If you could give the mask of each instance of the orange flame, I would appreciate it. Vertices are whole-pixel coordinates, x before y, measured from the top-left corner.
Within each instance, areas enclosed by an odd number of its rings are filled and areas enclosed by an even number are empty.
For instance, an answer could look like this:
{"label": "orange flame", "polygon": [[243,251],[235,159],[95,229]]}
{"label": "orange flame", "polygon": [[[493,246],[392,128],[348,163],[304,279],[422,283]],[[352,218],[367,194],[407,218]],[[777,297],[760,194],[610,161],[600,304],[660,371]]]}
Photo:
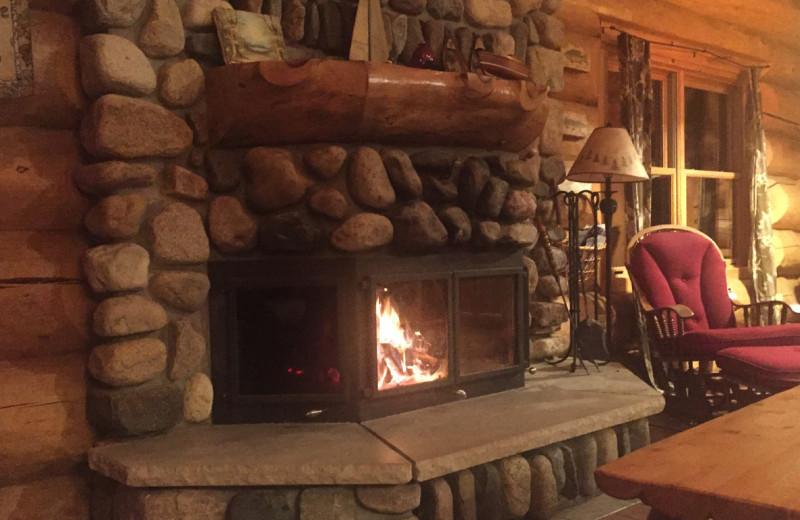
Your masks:
{"label": "orange flame", "polygon": [[376,299],[377,343],[377,362],[378,390],[427,382],[435,380],[446,376],[446,364],[423,351],[418,345],[425,344],[421,333],[410,329],[403,325],[400,315],[393,303],[390,296],[385,295]]}

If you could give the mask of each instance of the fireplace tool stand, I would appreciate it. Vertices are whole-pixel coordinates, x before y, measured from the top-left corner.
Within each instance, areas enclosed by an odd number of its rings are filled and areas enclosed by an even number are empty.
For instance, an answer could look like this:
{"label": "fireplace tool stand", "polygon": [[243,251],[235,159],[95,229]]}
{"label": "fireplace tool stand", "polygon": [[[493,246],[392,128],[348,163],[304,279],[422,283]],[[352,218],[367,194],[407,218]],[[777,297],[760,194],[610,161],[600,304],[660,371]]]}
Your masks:
{"label": "fireplace tool stand", "polygon": [[[555,197],[557,207],[558,199],[562,199],[567,209],[568,232],[567,245],[568,273],[568,304],[562,290],[562,296],[567,304],[570,328],[570,348],[562,358],[547,362],[551,364],[559,364],[571,356],[573,360],[569,371],[576,372],[578,364],[589,374],[584,355],[600,370],[600,365],[607,363],[608,354],[606,344],[610,330],[607,323],[605,328],[598,322],[600,290],[598,279],[598,268],[600,249],[596,233],[593,246],[581,246],[579,235],[579,207],[583,201],[591,210],[593,221],[592,233],[598,231],[598,209],[602,210],[606,209],[600,199],[600,193],[584,190],[579,192],[558,192]],[[581,299],[583,299],[585,319],[581,320]],[[589,318],[589,307],[593,305],[594,319]],[[606,316],[610,319],[609,304],[607,299],[606,304]],[[549,244],[546,244],[548,257],[550,260]],[[558,277],[557,271],[553,268],[554,276]],[[589,297],[592,293],[592,302],[590,306]],[[597,358],[604,358],[599,364]]]}

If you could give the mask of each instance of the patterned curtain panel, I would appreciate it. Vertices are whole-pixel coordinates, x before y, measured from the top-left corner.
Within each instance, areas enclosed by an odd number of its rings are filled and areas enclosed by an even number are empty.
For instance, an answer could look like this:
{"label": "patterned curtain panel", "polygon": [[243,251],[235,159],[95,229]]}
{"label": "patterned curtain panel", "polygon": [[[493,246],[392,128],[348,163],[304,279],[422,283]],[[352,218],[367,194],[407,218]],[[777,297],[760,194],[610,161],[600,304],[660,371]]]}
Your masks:
{"label": "patterned curtain panel", "polygon": [[750,262],[755,291],[756,301],[774,300],[776,293],[776,271],[774,247],[772,238],[772,223],[767,192],[766,150],[764,133],[762,125],[762,113],[759,83],[760,67],[751,67],[748,72],[749,78],[746,95],[745,118],[745,131],[746,173],[750,182],[750,207],[752,219]]}
{"label": "patterned curtain panel", "polygon": [[[618,37],[618,49],[621,78],[621,123],[628,131],[646,170],[650,175],[652,158],[651,153],[651,137],[654,106],[650,66],[650,42],[622,32]],[[650,226],[651,218],[651,181],[626,184],[626,215],[628,226],[626,232],[628,240],[639,230]]]}

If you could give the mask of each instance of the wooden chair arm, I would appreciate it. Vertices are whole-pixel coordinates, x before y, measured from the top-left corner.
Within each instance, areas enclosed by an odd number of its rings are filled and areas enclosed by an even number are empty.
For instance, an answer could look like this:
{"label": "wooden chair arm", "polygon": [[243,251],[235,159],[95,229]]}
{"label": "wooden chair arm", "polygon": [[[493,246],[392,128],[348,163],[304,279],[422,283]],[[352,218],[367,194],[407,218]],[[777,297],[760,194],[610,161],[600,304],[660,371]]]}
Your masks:
{"label": "wooden chair arm", "polygon": [[784,324],[788,322],[790,314],[793,316],[799,316],[786,302],[776,300],[744,304],[732,299],[734,311],[743,310],[743,316],[744,326],[749,327],[767,325]]}
{"label": "wooden chair arm", "polygon": [[659,342],[673,339],[683,335],[685,332],[685,321],[694,316],[693,311],[685,305],[681,304],[675,304],[675,305],[653,309],[644,309],[644,313],[652,333]]}

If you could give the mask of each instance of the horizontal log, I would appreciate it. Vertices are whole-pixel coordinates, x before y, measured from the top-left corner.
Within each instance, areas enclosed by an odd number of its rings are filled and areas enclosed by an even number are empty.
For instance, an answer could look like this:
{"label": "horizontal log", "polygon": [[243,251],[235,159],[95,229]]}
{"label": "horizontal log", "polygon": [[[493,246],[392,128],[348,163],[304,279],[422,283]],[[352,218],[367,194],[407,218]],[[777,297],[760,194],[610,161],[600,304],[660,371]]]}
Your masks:
{"label": "horizontal log", "polygon": [[766,159],[768,175],[787,177],[795,179],[800,179],[800,169],[797,168],[800,163],[800,140],[788,135],[771,132],[765,134],[765,140],[767,156]]}
{"label": "horizontal log", "polygon": [[782,230],[773,230],[773,240],[775,251],[775,262],[777,267],[784,273],[789,272],[793,272],[800,269],[800,233],[794,231]]}
{"label": "horizontal log", "polygon": [[31,283],[27,284],[0,285],[0,360],[13,360],[25,357],[50,356],[72,352],[85,352],[89,337],[89,323],[95,304],[91,298],[87,287],[81,283]]}
{"label": "horizontal log", "polygon": [[89,491],[86,479],[81,475],[70,475],[40,479],[0,488],[0,517],[9,520],[84,520],[90,518],[89,507]]}
{"label": "horizontal log", "polygon": [[83,214],[89,209],[89,201],[76,188],[72,179],[73,173],[81,163],[78,137],[73,131],[40,129],[27,127],[0,127],[0,227],[0,231],[81,229]]}
{"label": "horizontal log", "polygon": [[0,361],[0,448],[0,486],[17,483],[25,479],[61,472],[68,472],[84,461],[86,452],[91,446],[93,437],[86,419],[85,408],[86,379],[85,374],[86,355],[81,352],[66,355],[11,361]]}
{"label": "horizontal log", "polygon": [[[603,115],[598,107],[589,106],[572,102],[563,102],[564,113],[573,113],[585,115],[591,129],[603,126],[604,122]],[[564,160],[572,161],[578,156],[586,141],[586,138],[577,140],[571,139],[564,139],[561,146],[560,153],[560,157]]]}
{"label": "horizontal log", "polygon": [[82,235],[71,231],[60,232],[40,231],[0,231],[0,265],[0,282],[17,279],[50,279],[55,278],[77,280],[82,278],[81,261],[83,254],[88,247]]}
{"label": "horizontal log", "polygon": [[29,0],[29,5],[30,9],[36,10],[49,11],[67,15],[74,13],[79,2],[79,0]]}
{"label": "horizontal log", "polygon": [[605,63],[603,58],[600,39],[579,33],[567,32],[566,37],[567,43],[584,50],[589,60],[589,72],[584,72],[565,69],[564,74],[564,87],[561,91],[550,93],[551,97],[564,101],[573,102],[591,106],[599,106],[599,96],[604,90]]}
{"label": "horizontal log", "polygon": [[85,102],[78,74],[78,45],[81,35],[79,24],[75,18],[52,12],[31,10],[31,33],[33,53],[34,81],[34,93],[30,96],[0,99],[0,126],[28,126],[64,129],[78,129]]}
{"label": "horizontal log", "polygon": [[781,87],[767,84],[762,84],[760,88],[761,92],[762,106],[762,111],[766,114],[772,114],[780,117],[800,124],[800,94],[793,90],[789,90]]}
{"label": "horizontal log", "polygon": [[776,281],[777,293],[781,295],[783,301],[791,305],[798,305],[798,296],[800,293],[800,284],[796,278],[778,277]]}

